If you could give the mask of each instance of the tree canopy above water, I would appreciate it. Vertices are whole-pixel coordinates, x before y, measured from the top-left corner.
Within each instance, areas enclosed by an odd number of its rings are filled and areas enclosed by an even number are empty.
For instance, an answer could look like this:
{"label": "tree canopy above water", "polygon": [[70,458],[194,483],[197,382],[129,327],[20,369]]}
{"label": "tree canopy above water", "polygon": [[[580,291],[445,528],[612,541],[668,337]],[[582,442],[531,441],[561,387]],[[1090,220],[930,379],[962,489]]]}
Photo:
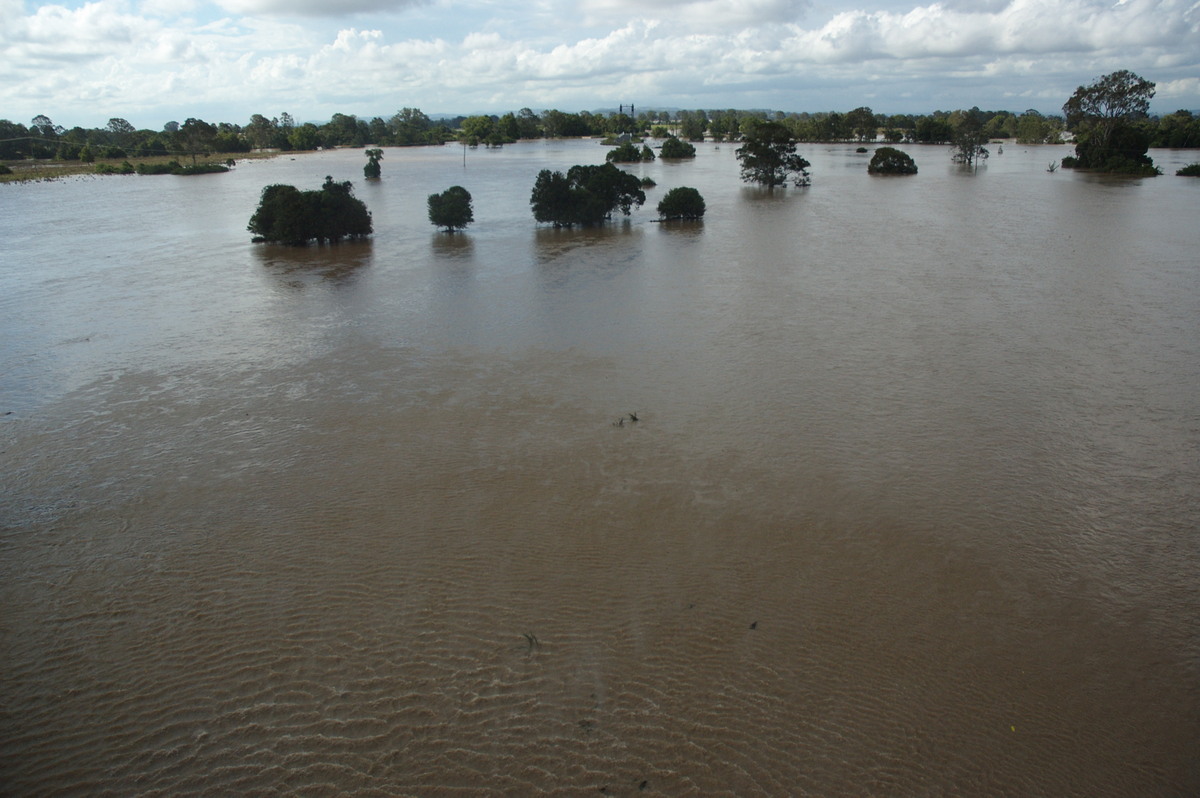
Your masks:
{"label": "tree canopy above water", "polygon": [[912,157],[907,153],[892,147],[878,147],[875,152],[868,166],[868,174],[897,175],[908,175],[917,173],[918,169]]}
{"label": "tree canopy above water", "polygon": [[741,176],[744,182],[752,182],[771,187],[786,184],[790,177],[797,186],[809,184],[808,168],[811,164],[796,152],[796,141],[788,127],[776,122],[764,122],[754,126],[744,139],[743,145],[735,152],[741,164]]}
{"label": "tree canopy above water", "polygon": [[255,234],[255,241],[302,245],[314,240],[322,243],[339,241],[346,238],[361,238],[372,234],[372,220],[365,203],[353,196],[352,185],[349,181],[338,183],[328,176],[320,190],[302,191],[291,185],[275,184],[263,188],[260,204],[248,223],[248,230]]}
{"label": "tree canopy above water", "polygon": [[1069,127],[1076,135],[1076,157],[1069,163],[1064,159],[1064,165],[1103,171],[1147,175],[1154,175],[1159,173],[1146,153],[1151,143],[1151,131],[1139,123],[1147,117],[1150,101],[1155,94],[1156,85],[1127,70],[1121,70],[1101,77],[1088,86],[1080,86],[1062,107]]}
{"label": "tree canopy above water", "polygon": [[609,218],[618,209],[625,215],[629,215],[633,207],[641,207],[646,200],[639,178],[617,168],[611,162],[598,166],[573,166],[565,174],[557,171],[543,170],[539,173],[532,191],[530,201],[536,222],[551,223],[556,227],[599,224]]}

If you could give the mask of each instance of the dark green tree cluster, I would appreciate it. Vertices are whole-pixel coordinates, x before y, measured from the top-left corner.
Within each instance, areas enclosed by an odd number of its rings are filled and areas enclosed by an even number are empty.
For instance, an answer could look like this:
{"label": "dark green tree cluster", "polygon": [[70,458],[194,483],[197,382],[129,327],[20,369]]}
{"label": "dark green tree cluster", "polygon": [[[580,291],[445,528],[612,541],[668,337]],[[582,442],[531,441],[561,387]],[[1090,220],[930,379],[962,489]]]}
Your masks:
{"label": "dark green tree cluster", "polygon": [[682,141],[678,138],[674,136],[670,136],[664,141],[660,151],[660,156],[665,159],[677,159],[694,158],[696,155],[696,150],[694,145],[688,142]]}
{"label": "dark green tree cluster", "polygon": [[632,163],[654,161],[656,157],[651,149],[644,144],[641,148],[629,141],[625,141],[606,155],[606,161],[614,163]]}
{"label": "dark green tree cluster", "polygon": [[542,170],[537,176],[530,200],[536,222],[552,224],[556,227],[599,224],[609,218],[616,210],[628,216],[634,206],[641,207],[645,201],[645,195],[637,177],[619,169],[609,162],[599,166],[572,166],[565,175],[560,171]]}
{"label": "dark green tree cluster", "polygon": [[667,192],[656,208],[662,220],[674,220],[678,219],[695,220],[702,218],[706,210],[706,205],[702,196],[697,189],[690,187],[676,187]]}
{"label": "dark green tree cluster", "polygon": [[320,243],[367,237],[372,231],[371,215],[362,201],[353,196],[352,185],[349,181],[338,183],[328,176],[320,190],[302,191],[291,185],[277,184],[267,186],[263,189],[259,205],[249,222],[248,230],[255,235],[255,241],[302,245],[315,240]]}
{"label": "dark green tree cluster", "polygon": [[1080,86],[1063,107],[1069,129],[1075,132],[1077,153],[1073,159],[1064,159],[1063,166],[1137,175],[1157,175],[1158,171],[1147,153],[1151,139],[1149,131],[1141,122],[1147,118],[1149,103],[1155,93],[1155,84],[1127,70],[1121,70],[1101,77],[1088,86]]}
{"label": "dark green tree cluster", "polygon": [[909,175],[918,173],[918,169],[912,157],[907,153],[892,147],[878,147],[875,152],[868,166],[868,174],[893,175]]}
{"label": "dark green tree cluster", "polygon": [[1150,147],[1189,148],[1200,148],[1200,117],[1187,110],[1180,110],[1154,120],[1146,120],[1141,123],[1149,129],[1151,136]]}
{"label": "dark green tree cluster", "polygon": [[463,118],[458,125],[460,141],[472,147],[482,144],[488,147],[495,147],[514,142],[523,137],[521,127],[515,115],[510,113],[502,117],[479,115]]}
{"label": "dark green tree cluster", "polygon": [[796,141],[787,127],[777,122],[764,122],[753,126],[743,139],[743,145],[737,149],[736,154],[741,164],[741,176],[743,181],[756,183],[770,187],[786,184],[790,179],[796,186],[807,185],[810,181],[808,172],[809,162],[796,153]]}
{"label": "dark green tree cluster", "polygon": [[465,227],[474,221],[471,195],[465,188],[456,185],[439,194],[430,194],[427,199],[428,215],[431,223],[452,233]]}

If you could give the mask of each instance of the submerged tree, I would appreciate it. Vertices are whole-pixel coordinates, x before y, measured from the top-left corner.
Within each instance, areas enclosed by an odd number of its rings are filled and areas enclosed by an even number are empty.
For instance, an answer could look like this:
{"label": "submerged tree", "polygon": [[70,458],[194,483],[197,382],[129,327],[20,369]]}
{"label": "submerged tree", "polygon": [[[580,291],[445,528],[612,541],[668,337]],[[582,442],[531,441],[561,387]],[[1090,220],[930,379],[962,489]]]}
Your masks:
{"label": "submerged tree", "polygon": [[696,150],[693,144],[685,142],[674,136],[669,136],[663,143],[660,152],[661,157],[665,159],[673,159],[694,158],[696,155]]}
{"label": "submerged tree", "polygon": [[657,209],[661,219],[665,220],[678,219],[688,219],[693,220],[702,218],[706,210],[705,201],[697,189],[690,187],[677,187],[670,190],[658,204]]}
{"label": "submerged tree", "polygon": [[875,152],[868,166],[868,174],[899,175],[917,174],[918,169],[912,157],[907,153],[892,147],[878,147]]}
{"label": "submerged tree", "polygon": [[653,161],[655,157],[654,153],[645,145],[640,149],[630,141],[625,141],[605,155],[607,161],[615,163],[633,163],[647,161]]}
{"label": "submerged tree", "polygon": [[1076,139],[1076,156],[1069,164],[1065,159],[1063,164],[1103,171],[1145,175],[1159,174],[1147,153],[1150,142],[1150,133],[1140,122],[1147,117],[1150,100],[1154,97],[1156,84],[1146,80],[1127,70],[1121,70],[1101,77],[1087,87],[1080,86],[1063,106],[1068,128],[1074,132]]}
{"label": "submerged tree", "polygon": [[979,161],[987,159],[989,155],[988,149],[984,145],[989,141],[984,126],[982,113],[977,107],[961,113],[953,128],[952,142],[954,151],[953,160],[969,167],[977,166]]}
{"label": "submerged tree", "polygon": [[249,231],[255,234],[255,241],[276,242],[292,245],[302,245],[314,240],[322,243],[339,241],[345,238],[362,238],[372,233],[371,216],[364,203],[353,196],[352,185],[349,181],[337,183],[328,175],[321,189],[314,191],[302,191],[291,185],[277,184],[267,186],[263,189],[260,203],[248,225]]}
{"label": "submerged tree", "polygon": [[789,128],[777,122],[764,122],[755,125],[745,137],[743,145],[735,152],[741,164],[741,176],[744,182],[753,182],[772,187],[786,184],[790,176],[794,175],[793,181],[796,186],[809,185],[810,179],[807,170],[811,163],[796,153],[796,142]]}
{"label": "submerged tree", "polygon": [[629,215],[633,206],[641,207],[646,199],[638,178],[617,168],[611,162],[598,166],[572,166],[565,175],[559,171],[542,170],[536,179],[530,200],[536,222],[552,223],[555,227],[597,224],[609,218],[618,209],[625,215]]}
{"label": "submerged tree", "polygon": [[456,185],[439,194],[432,194],[428,196],[428,215],[431,223],[452,233],[465,227],[474,221],[471,195],[465,188]]}
{"label": "submerged tree", "polygon": [[379,178],[381,174],[381,168],[379,163],[383,158],[383,153],[382,149],[376,148],[370,148],[364,152],[369,161],[364,166],[363,170],[365,178],[372,179]]}

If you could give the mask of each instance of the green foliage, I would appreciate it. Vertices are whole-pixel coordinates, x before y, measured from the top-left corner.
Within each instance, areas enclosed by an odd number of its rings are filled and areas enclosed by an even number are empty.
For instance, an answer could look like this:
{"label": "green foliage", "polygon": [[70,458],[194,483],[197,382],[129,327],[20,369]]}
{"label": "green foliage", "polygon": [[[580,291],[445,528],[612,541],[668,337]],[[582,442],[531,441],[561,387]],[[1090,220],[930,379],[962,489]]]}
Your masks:
{"label": "green foliage", "polygon": [[0,163],[0,175],[8,175],[13,174],[12,170],[6,165]]}
{"label": "green foliage", "polygon": [[923,143],[945,143],[951,141],[954,135],[953,129],[948,119],[944,117],[930,116],[922,116],[916,122],[913,136],[914,140]]}
{"label": "green foliage", "polygon": [[535,220],[544,223],[552,223],[555,227],[598,224],[609,218],[618,209],[625,215],[629,215],[632,207],[644,205],[645,195],[636,176],[627,173],[608,163],[601,166],[572,166],[565,175],[559,171],[542,170],[536,179],[530,200]]}
{"label": "green foliage", "polygon": [[708,125],[707,114],[703,110],[694,112],[684,111],[679,112],[680,129],[684,138],[693,141],[703,141]]}
{"label": "green foliage", "polygon": [[1191,176],[1200,177],[1200,162],[1194,162],[1179,169],[1176,173],[1177,176]]}
{"label": "green foliage", "polygon": [[351,182],[336,183],[328,175],[322,188],[316,191],[301,191],[293,186],[280,184],[266,186],[263,190],[259,206],[248,224],[249,231],[255,234],[255,241],[278,242],[293,245],[302,245],[314,240],[321,243],[339,241],[344,238],[363,238],[372,232],[371,216],[364,203],[353,196]]}
{"label": "green foliage", "polygon": [[320,146],[320,133],[316,125],[310,123],[306,123],[302,125],[294,128],[288,134],[287,139],[291,149],[300,151],[315,150]]}
{"label": "green foliage", "polygon": [[1179,110],[1159,119],[1151,143],[1151,147],[1188,148],[1200,148],[1200,118],[1187,110]]}
{"label": "green foliage", "polygon": [[[640,149],[630,141],[625,141],[606,155],[606,161],[617,163],[633,163],[652,160],[654,159],[654,153],[644,146]],[[650,157],[645,157],[648,152]]]}
{"label": "green foliage", "polygon": [[758,183],[770,187],[786,184],[790,176],[794,175],[793,181],[796,186],[807,185],[810,181],[807,169],[811,164],[796,153],[796,142],[788,127],[776,122],[764,122],[755,125],[746,135],[742,146],[735,152],[741,164],[742,181]]}
{"label": "green foliage", "polygon": [[858,107],[845,115],[845,124],[849,129],[854,139],[861,142],[870,142],[875,140],[878,127],[874,114],[869,107]]}
{"label": "green foliage", "polygon": [[1087,87],[1080,86],[1063,107],[1068,126],[1076,135],[1077,167],[1107,172],[1151,176],[1159,173],[1147,153],[1151,140],[1150,130],[1141,120],[1145,119],[1150,101],[1155,93],[1155,84],[1127,70],[1121,70],[1099,78]]}
{"label": "green foliage", "polygon": [[1016,124],[1016,139],[1019,144],[1032,144],[1055,143],[1061,139],[1062,121],[1060,117],[1046,117],[1031,108],[1019,117]]}
{"label": "green foliage", "polygon": [[706,209],[705,201],[697,189],[690,187],[677,187],[670,190],[658,204],[657,209],[661,219],[699,219],[704,216]]}
{"label": "green foliage", "polygon": [[978,108],[973,108],[969,111],[963,112],[955,119],[952,142],[954,147],[953,159],[968,166],[977,165],[978,161],[988,159],[989,151],[984,145],[988,140],[984,127],[983,116]]}
{"label": "green foliage", "polygon": [[640,181],[641,188],[652,188],[656,187],[657,183],[651,177],[647,176],[643,176]]}
{"label": "green foliage", "polygon": [[694,158],[696,155],[696,149],[691,143],[685,142],[674,136],[670,136],[664,142],[660,150],[660,156],[665,159],[673,159]]}
{"label": "green foliage", "polygon": [[430,194],[427,199],[429,220],[436,226],[444,228],[451,233],[464,228],[469,224],[474,221],[471,195],[466,189],[460,186],[453,186],[440,194]]}
{"label": "green foliage", "polygon": [[654,125],[651,130],[651,136],[655,138],[665,138],[670,135],[667,127],[660,124],[658,125]]}
{"label": "green foliage", "polygon": [[364,166],[364,176],[369,179],[376,179],[380,177],[381,173],[381,168],[378,162],[383,159],[383,153],[382,149],[372,148],[365,151],[368,161]]}
{"label": "green foliage", "polygon": [[118,174],[135,174],[135,167],[127,161],[118,166],[106,163],[101,163],[96,165],[95,170],[95,174],[105,174],[109,175]]}
{"label": "green foliage", "polygon": [[879,147],[875,152],[868,166],[868,174],[897,175],[910,175],[919,172],[916,164],[908,153],[891,147]]}
{"label": "green foliage", "polygon": [[138,163],[135,171],[140,175],[158,175],[171,174],[183,167],[176,161],[173,160],[167,163],[158,163],[154,164]]}

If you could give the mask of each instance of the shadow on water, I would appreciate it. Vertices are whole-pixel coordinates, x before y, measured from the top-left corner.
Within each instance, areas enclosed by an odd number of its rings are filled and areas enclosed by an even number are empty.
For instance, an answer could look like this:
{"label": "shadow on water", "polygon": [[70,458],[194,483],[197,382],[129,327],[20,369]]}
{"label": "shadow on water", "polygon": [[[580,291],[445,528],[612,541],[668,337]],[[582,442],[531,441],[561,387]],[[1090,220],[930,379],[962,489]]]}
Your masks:
{"label": "shadow on water", "polygon": [[368,239],[361,241],[341,242],[334,244],[300,246],[296,247],[279,244],[255,244],[252,248],[253,255],[266,270],[279,277],[302,282],[309,277],[317,277],[336,284],[347,284],[354,281],[362,269],[369,265],[373,258],[373,241]]}
{"label": "shadow on water", "polygon": [[770,187],[758,185],[743,186],[740,191],[741,200],[749,203],[766,205],[776,203],[781,203],[791,196],[805,194],[807,187],[798,187],[787,185]]}
{"label": "shadow on water", "polygon": [[599,225],[576,228],[538,227],[535,232],[535,250],[538,261],[544,264],[551,263],[580,250],[593,250],[602,252],[630,239],[633,231],[633,226],[628,218],[623,218],[619,220]]}
{"label": "shadow on water", "polygon": [[659,229],[670,235],[675,239],[691,240],[700,238],[704,231],[704,223],[702,219],[669,219],[660,222]]}
{"label": "shadow on water", "polygon": [[474,255],[474,240],[464,233],[454,232],[438,231],[431,238],[431,245],[433,253],[440,258],[459,260],[470,260]]}

